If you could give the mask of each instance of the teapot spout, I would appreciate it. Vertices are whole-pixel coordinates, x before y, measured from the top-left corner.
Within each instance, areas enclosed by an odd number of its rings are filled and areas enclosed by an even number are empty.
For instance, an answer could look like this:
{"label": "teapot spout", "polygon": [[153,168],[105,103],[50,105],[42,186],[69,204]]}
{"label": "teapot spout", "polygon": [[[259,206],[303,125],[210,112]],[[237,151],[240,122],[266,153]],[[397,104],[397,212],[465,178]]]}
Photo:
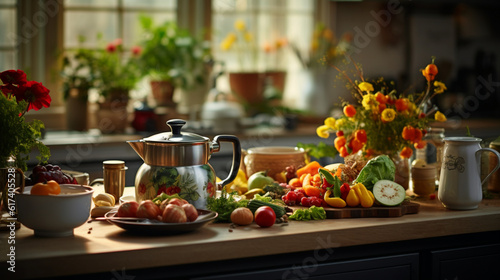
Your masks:
{"label": "teapot spout", "polygon": [[144,161],[144,147],[145,143],[143,141],[139,140],[130,140],[132,141],[127,141],[127,142],[135,151]]}

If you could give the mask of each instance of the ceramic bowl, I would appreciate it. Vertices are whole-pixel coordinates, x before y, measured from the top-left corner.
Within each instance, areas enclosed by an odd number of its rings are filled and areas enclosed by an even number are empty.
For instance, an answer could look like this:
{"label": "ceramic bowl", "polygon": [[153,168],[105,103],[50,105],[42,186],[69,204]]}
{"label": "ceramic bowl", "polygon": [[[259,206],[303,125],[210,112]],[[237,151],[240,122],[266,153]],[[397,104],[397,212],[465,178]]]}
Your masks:
{"label": "ceramic bowl", "polygon": [[261,171],[268,171],[267,175],[275,179],[277,174],[283,172],[287,166],[295,166],[297,169],[305,165],[308,157],[306,151],[300,148],[280,146],[271,146],[267,147],[257,147],[248,149],[245,153],[244,162],[247,176],[251,176],[253,173]]}
{"label": "ceramic bowl", "polygon": [[58,195],[31,195],[30,193],[32,186],[27,186],[22,194],[17,194],[15,197],[18,214],[17,219],[25,226],[34,230],[34,235],[39,236],[57,237],[64,236],[72,236],[75,228],[85,223],[89,217],[92,200],[92,195],[94,191],[91,187],[82,185],[61,184],[61,193]]}

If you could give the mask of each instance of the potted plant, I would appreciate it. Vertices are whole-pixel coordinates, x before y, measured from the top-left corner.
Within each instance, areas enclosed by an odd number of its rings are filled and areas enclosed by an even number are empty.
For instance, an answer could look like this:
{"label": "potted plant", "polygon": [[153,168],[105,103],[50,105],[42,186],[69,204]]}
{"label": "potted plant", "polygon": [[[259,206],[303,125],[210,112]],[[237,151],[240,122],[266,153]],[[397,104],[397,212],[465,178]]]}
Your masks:
{"label": "potted plant", "polygon": [[[72,130],[83,131],[87,130],[88,122],[88,91],[95,86],[96,74],[96,68],[94,64],[94,54],[92,50],[83,48],[79,48],[74,51],[67,52],[63,59],[63,69],[61,73],[63,80],[63,96],[66,103],[66,117],[68,130]],[[80,36],[80,43],[83,43],[84,38]]]}
{"label": "potted plant", "polygon": [[[228,33],[220,44],[221,50],[228,52],[228,55],[234,56],[237,63],[237,68],[229,72],[229,81],[231,89],[241,100],[251,106],[260,106],[266,102],[264,92],[267,81],[272,81],[272,85],[277,88],[280,92],[284,91],[286,72],[279,68],[282,64],[284,47],[287,43],[287,39],[279,38],[272,43],[266,42],[263,48],[259,48],[254,38],[254,34],[249,30],[243,20],[237,20],[234,24],[234,30]],[[263,62],[265,70],[261,69],[259,62]]]}
{"label": "potted plant", "polygon": [[[208,73],[207,62],[210,55],[210,50],[207,43],[191,35],[189,31],[181,29],[173,22],[168,21],[158,25],[154,25],[152,19],[147,16],[140,16],[140,22],[143,29],[145,39],[141,42],[142,51],[139,62],[143,75],[149,77],[153,94],[159,106],[175,106],[173,99],[174,89],[179,88],[188,92],[206,84]],[[204,102],[204,97],[199,98],[184,98],[192,100],[190,102]],[[204,93],[207,91],[203,88]]]}
{"label": "potted plant", "polygon": [[118,38],[106,45],[106,48],[95,50],[93,54],[93,62],[96,72],[95,86],[99,91],[101,98],[99,102],[98,121],[98,126],[101,131],[105,133],[123,132],[128,124],[128,116],[127,107],[129,99],[129,91],[133,89],[140,78],[140,72],[138,62],[141,48],[137,46],[132,47],[130,55],[127,55],[122,45],[122,40]]}

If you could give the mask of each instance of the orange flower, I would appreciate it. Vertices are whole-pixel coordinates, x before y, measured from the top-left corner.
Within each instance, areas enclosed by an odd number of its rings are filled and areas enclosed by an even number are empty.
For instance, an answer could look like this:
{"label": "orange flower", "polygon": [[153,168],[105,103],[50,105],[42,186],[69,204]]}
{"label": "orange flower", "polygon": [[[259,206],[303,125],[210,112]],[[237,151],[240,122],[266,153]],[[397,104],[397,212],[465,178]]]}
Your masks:
{"label": "orange flower", "polygon": [[356,110],[354,106],[352,105],[349,105],[345,106],[343,110],[344,114],[348,117],[352,117],[356,114]]}
{"label": "orange flower", "polygon": [[433,63],[429,64],[428,64],[424,70],[422,70],[423,75],[426,79],[428,81],[433,81],[438,72],[438,70],[437,66]]}
{"label": "orange flower", "polygon": [[414,142],[414,143],[417,142],[421,141],[421,140],[423,136],[423,134],[421,130],[417,128],[415,128],[414,138],[410,140]]}
{"label": "orange flower", "polygon": [[340,152],[341,148],[342,147],[346,144],[346,140],[344,136],[340,136],[340,137],[335,138],[334,143],[336,149]]}
{"label": "orange flower", "polygon": [[365,130],[363,129],[357,129],[355,133],[355,139],[356,139],[361,143],[363,144],[367,142],[367,135]]}
{"label": "orange flower", "polygon": [[363,145],[363,143],[360,143],[362,142],[355,138],[351,140],[350,145],[353,153],[355,153],[362,149]]}
{"label": "orange flower", "polygon": [[383,104],[387,103],[387,99],[388,99],[385,95],[380,92],[377,92],[376,95],[376,101],[380,103],[378,104]]}
{"label": "orange flower", "polygon": [[421,140],[419,141],[414,143],[414,147],[417,149],[421,149],[425,147],[427,143],[425,140]]}
{"label": "orange flower", "polygon": [[413,151],[410,147],[406,147],[400,152],[400,156],[403,158],[410,158],[412,156],[413,152]]}
{"label": "orange flower", "polygon": [[395,106],[398,112],[400,112],[408,109],[409,105],[408,103],[408,99],[404,98],[399,98],[401,99],[397,99],[395,103]]}
{"label": "orange flower", "polygon": [[411,140],[415,139],[415,128],[409,125],[408,125],[404,127],[402,132],[402,136],[404,140],[413,141]]}
{"label": "orange flower", "polygon": [[349,152],[348,152],[346,147],[344,146],[342,146],[339,151],[339,155],[342,157],[345,157],[349,155]]}

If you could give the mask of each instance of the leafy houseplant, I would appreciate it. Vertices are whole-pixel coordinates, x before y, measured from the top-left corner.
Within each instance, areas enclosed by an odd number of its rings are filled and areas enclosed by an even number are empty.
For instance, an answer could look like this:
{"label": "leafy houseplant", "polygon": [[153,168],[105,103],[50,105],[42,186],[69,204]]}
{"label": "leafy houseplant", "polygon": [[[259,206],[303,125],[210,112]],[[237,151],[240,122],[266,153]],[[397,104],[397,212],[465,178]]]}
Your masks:
{"label": "leafy houseplant", "polygon": [[144,39],[141,44],[142,52],[139,61],[144,76],[150,76],[151,80],[157,80],[170,81],[177,87],[188,89],[194,87],[195,85],[204,83],[207,75],[206,63],[210,57],[210,53],[209,44],[194,36],[187,30],[182,29],[177,26],[175,22],[168,21],[158,25],[154,25],[152,18],[145,16],[140,16],[140,22],[145,34]]}
{"label": "leafy houseplant", "polygon": [[32,109],[37,111],[43,107],[49,107],[51,102],[51,98],[49,94],[49,90],[40,83],[26,80],[26,74],[21,70],[8,70],[0,73],[0,79],[3,83],[0,87],[0,108],[0,131],[2,134],[0,141],[0,167],[4,167],[7,162],[11,157],[15,159],[17,168],[18,167],[25,171],[27,168],[26,162],[32,149],[37,148],[40,154],[37,158],[44,163],[50,156],[50,150],[39,139],[41,136],[41,131],[44,127],[43,123],[37,119],[27,123],[24,116],[26,112]]}
{"label": "leafy houseplant", "polygon": [[99,89],[102,96],[107,97],[116,90],[126,92],[128,98],[128,91],[134,88],[140,77],[140,72],[138,64],[138,61],[141,50],[140,48],[136,46],[132,48],[131,54],[128,58],[122,45],[122,39],[119,38],[107,44],[105,49],[99,49],[94,51],[94,65],[96,73],[96,82],[95,86]]}

